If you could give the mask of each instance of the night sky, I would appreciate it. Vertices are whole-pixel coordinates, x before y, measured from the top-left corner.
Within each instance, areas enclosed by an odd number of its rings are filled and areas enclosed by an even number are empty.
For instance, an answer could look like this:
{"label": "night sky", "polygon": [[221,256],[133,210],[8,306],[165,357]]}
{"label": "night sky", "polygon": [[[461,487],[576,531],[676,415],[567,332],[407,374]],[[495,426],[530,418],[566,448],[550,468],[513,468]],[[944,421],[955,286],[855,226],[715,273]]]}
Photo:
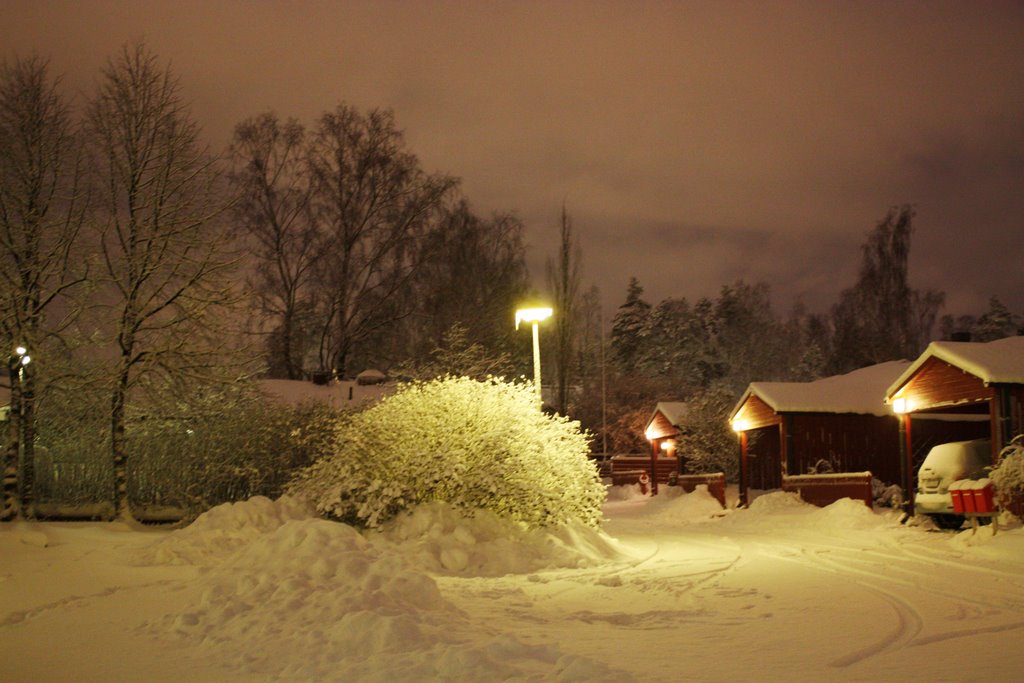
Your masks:
{"label": "night sky", "polygon": [[797,299],[813,311],[825,311],[855,278],[864,236],[893,204],[914,203],[918,212],[911,256],[911,285],[947,291],[946,314],[982,313],[991,295],[1024,314],[1024,4],[1017,2],[426,2],[143,2],[6,0],[0,10],[0,38],[6,58],[40,52],[76,94],[90,93],[101,65],[127,41],[141,39],[176,72],[213,149],[226,148],[235,122],[269,109],[307,122],[343,101],[361,108],[390,107],[425,169],[457,175],[477,213],[513,209],[525,221],[529,264],[536,284],[543,284],[543,261],[555,251],[562,202],[573,217],[584,258],[584,284],[597,283],[609,312],[623,301],[629,275],[638,275],[652,304],[667,296],[715,296],[722,285],[740,279],[769,282],[780,315]]}

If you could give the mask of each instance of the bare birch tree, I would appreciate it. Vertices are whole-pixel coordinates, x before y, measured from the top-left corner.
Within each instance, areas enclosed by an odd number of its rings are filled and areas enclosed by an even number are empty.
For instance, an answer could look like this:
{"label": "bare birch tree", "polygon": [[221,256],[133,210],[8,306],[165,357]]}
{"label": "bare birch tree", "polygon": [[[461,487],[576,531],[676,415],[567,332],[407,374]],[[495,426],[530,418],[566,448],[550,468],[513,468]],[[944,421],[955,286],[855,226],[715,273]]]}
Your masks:
{"label": "bare birch tree", "polygon": [[372,109],[365,116],[352,107],[343,104],[320,118],[311,136],[310,159],[314,185],[312,207],[325,247],[317,272],[323,295],[319,303],[321,369],[345,375],[350,357],[359,344],[393,322],[407,316],[416,305],[409,297],[403,295],[423,258],[422,240],[443,209],[447,195],[458,183],[453,177],[424,174],[416,157],[408,151],[391,111]]}
{"label": "bare birch tree", "polygon": [[63,322],[58,315],[47,317],[55,302],[83,279],[83,273],[74,271],[72,253],[81,229],[85,202],[81,187],[81,154],[68,106],[58,92],[58,81],[50,76],[47,60],[31,57],[0,66],[0,293],[0,338],[7,347],[11,390],[9,436],[3,467],[3,497],[0,520],[32,513],[34,478],[34,399],[37,389],[35,367],[21,365],[22,358],[12,353],[16,345],[24,346],[37,365],[46,362],[46,335],[59,333]]}
{"label": "bare birch tree", "polygon": [[553,293],[553,302],[555,313],[552,333],[554,338],[553,355],[555,370],[555,408],[560,414],[567,415],[571,382],[573,374],[579,324],[579,292],[581,251],[578,244],[574,244],[572,232],[572,221],[563,205],[560,224],[560,243],[557,259],[547,261],[547,275],[550,289]]}
{"label": "bare birch tree", "polygon": [[427,238],[425,261],[417,274],[415,288],[416,310],[401,336],[409,342],[406,347],[410,357],[419,358],[444,341],[457,325],[467,344],[479,344],[497,354],[508,351],[517,338],[509,321],[528,289],[528,275],[522,238],[523,224],[513,213],[497,213],[487,219],[474,215],[466,199],[460,199],[449,208]]}
{"label": "bare birch tree", "polygon": [[111,445],[114,474],[113,502],[119,516],[131,518],[127,489],[126,406],[142,384],[193,380],[216,372],[217,359],[203,347],[222,320],[220,308],[231,295],[224,279],[230,268],[216,216],[225,209],[213,161],[198,142],[199,130],[181,97],[178,80],[143,44],[128,45],[107,64],[87,114],[98,177],[103,190],[102,211],[98,216],[102,257],[112,290],[117,356],[111,395]]}
{"label": "bare birch tree", "polygon": [[275,114],[266,113],[236,125],[232,147],[233,167],[231,180],[238,194],[238,202],[234,208],[234,217],[246,243],[251,247],[255,262],[255,273],[252,283],[259,309],[275,323],[267,348],[271,375],[294,379],[302,378],[305,353],[309,350],[306,332],[311,305],[310,287],[316,263],[323,246],[310,215],[311,188],[304,127],[292,118],[282,123]]}
{"label": "bare birch tree", "polygon": [[911,288],[909,281],[909,258],[915,211],[910,204],[891,208],[868,235],[862,247],[862,260],[856,284],[840,293],[840,301],[832,307],[832,317],[834,329],[834,356],[829,369],[837,374],[880,362],[917,356],[928,342],[938,313],[944,303],[944,293],[933,290],[921,291]]}

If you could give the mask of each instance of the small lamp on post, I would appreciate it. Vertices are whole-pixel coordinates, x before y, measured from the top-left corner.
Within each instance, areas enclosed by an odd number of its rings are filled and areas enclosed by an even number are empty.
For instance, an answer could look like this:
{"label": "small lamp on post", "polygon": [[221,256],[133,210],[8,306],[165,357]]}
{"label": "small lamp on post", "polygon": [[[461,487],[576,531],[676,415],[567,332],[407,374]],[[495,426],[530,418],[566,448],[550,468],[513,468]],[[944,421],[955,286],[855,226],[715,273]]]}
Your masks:
{"label": "small lamp on post", "polygon": [[23,346],[19,346],[14,349],[15,354],[12,358],[12,367],[17,367],[18,372],[17,373],[19,382],[23,380],[24,376],[24,367],[31,362],[31,357],[27,353],[27,349]]}
{"label": "small lamp on post", "polygon": [[532,323],[534,381],[538,400],[538,404],[542,406],[541,372],[539,342],[539,323],[552,316],[553,310],[549,307],[520,308],[516,312],[516,329],[518,330],[522,322]]}
{"label": "small lamp on post", "polygon": [[0,519],[11,519],[19,514],[18,477],[11,474],[20,470],[21,452],[22,454],[23,414],[24,399],[23,395],[24,367],[32,361],[24,346],[18,345],[8,359],[8,368],[11,392],[8,410],[8,438],[3,459],[3,468],[9,473],[4,476],[2,485],[3,491],[0,503]]}

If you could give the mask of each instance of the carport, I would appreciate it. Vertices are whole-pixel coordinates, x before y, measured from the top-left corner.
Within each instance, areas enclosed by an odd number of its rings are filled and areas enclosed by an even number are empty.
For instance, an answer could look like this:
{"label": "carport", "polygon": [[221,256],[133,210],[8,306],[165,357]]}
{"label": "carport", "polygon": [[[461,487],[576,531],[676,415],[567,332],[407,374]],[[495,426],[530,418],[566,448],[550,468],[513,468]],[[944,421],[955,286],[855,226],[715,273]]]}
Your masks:
{"label": "carport", "polygon": [[[730,423],[740,438],[740,494],[743,505],[749,500],[748,489],[781,489],[783,477],[818,471],[823,460],[834,473],[870,472],[874,477],[888,484],[906,482],[901,466],[901,422],[885,404],[886,389],[912,366],[909,361],[892,361],[811,382],[752,382],[733,410]],[[914,426],[922,441],[933,443],[974,437],[981,432],[977,423],[935,419],[916,415]]]}
{"label": "carport", "polygon": [[781,489],[783,476],[809,473],[821,461],[828,462],[834,472],[871,471],[874,476],[885,481],[898,482],[899,470],[898,423],[883,402],[885,388],[909,366],[908,361],[893,361],[810,382],[752,382],[731,413],[730,422],[740,439],[740,487],[741,503],[747,503],[749,489]]}
{"label": "carport", "polygon": [[[904,485],[907,491],[913,491],[914,477],[924,455],[932,445],[943,442],[985,437],[991,438],[993,464],[997,462],[1000,451],[1014,436],[1024,431],[1024,337],[1017,336],[984,343],[941,341],[931,343],[922,355],[907,368],[888,388],[885,401],[899,417],[901,452],[901,462],[904,467]],[[970,422],[954,422],[962,427],[950,438],[939,440],[919,434],[919,420],[910,420],[925,415],[937,416],[947,420],[975,420],[973,429],[965,428]]]}

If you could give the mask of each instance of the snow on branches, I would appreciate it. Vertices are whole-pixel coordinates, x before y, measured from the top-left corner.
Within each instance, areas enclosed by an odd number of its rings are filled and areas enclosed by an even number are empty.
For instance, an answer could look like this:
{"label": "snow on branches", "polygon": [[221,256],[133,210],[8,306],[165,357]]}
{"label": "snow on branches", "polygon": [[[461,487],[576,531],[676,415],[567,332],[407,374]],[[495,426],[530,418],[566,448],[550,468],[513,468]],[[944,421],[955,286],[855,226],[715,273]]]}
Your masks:
{"label": "snow on branches", "polygon": [[1004,506],[1009,505],[1013,500],[1024,497],[1024,435],[1018,435],[1002,450],[997,466],[991,470],[989,477],[995,485],[1000,504]]}
{"label": "snow on branches", "polygon": [[332,452],[297,474],[289,486],[289,493],[310,500],[322,514],[362,527],[377,527],[404,510],[429,501],[442,501],[463,510],[485,509],[533,527],[577,521],[593,526],[599,524],[605,492],[593,463],[588,459],[588,441],[576,422],[540,411],[532,386],[491,378],[481,381],[466,378],[449,377],[404,385],[398,392],[365,411],[339,418]]}

